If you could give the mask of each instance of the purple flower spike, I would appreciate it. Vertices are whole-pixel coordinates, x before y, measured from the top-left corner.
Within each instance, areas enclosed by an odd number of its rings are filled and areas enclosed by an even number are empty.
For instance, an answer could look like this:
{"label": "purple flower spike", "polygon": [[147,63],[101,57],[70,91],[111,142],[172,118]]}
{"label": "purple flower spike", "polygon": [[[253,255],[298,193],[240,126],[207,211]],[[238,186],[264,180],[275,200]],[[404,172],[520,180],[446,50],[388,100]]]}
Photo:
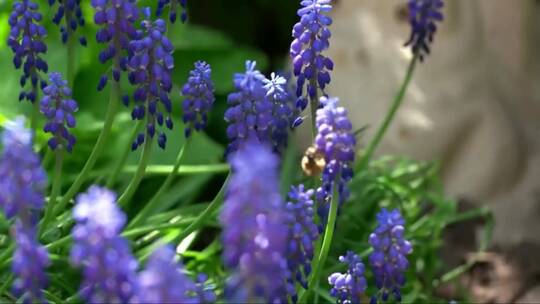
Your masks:
{"label": "purple flower spike", "polygon": [[23,303],[47,303],[42,290],[47,286],[47,277],[44,271],[50,264],[46,248],[37,242],[36,229],[35,225],[26,227],[21,221],[17,220],[15,227],[15,242],[17,247],[13,257],[12,270],[16,277],[13,287],[14,294],[23,299]]}
{"label": "purple flower spike", "polygon": [[322,183],[321,187],[317,189],[317,200],[320,205],[318,211],[324,222],[328,212],[328,205],[327,201],[333,193],[334,187],[337,187],[340,203],[343,203],[349,196],[348,183],[353,178],[353,170],[352,165],[355,158],[355,148],[356,140],[352,130],[352,125],[347,116],[347,110],[343,107],[339,106],[339,100],[335,98],[320,97],[320,101],[323,108],[317,110],[316,125],[318,133],[315,138],[315,146],[318,152],[324,155],[325,165],[322,175]]}
{"label": "purple flower spike", "polygon": [[[23,89],[19,96],[19,101],[26,99],[31,102],[35,102],[37,92],[40,86],[44,86],[44,80],[39,86],[40,78],[39,72],[47,73],[48,69],[48,65],[41,56],[47,52],[47,47],[43,40],[47,34],[44,27],[38,23],[42,20],[42,14],[38,11],[39,5],[29,0],[15,0],[13,6],[12,11],[9,17],[8,22],[11,27],[7,43],[14,54],[13,63],[17,69],[22,68],[23,74],[20,79],[20,84]],[[31,84],[31,89],[25,91],[24,88],[29,80]]]}
{"label": "purple flower spike", "polygon": [[271,144],[274,149],[278,151],[286,144],[289,129],[294,119],[294,108],[285,86],[286,82],[284,78],[273,74],[271,80],[266,79],[259,71],[255,69],[256,61],[246,61],[246,72],[242,74],[235,74],[234,79],[235,91],[228,96],[229,107],[225,113],[225,120],[229,123],[227,134],[231,142],[227,149],[228,153],[238,150],[244,143],[254,140],[267,144]]}
{"label": "purple flower spike", "polygon": [[2,208],[8,218],[13,218],[17,216],[26,223],[25,226],[35,223],[34,213],[42,209],[44,205],[44,191],[47,184],[47,177],[46,173],[41,166],[39,156],[33,152],[32,145],[32,132],[24,127],[24,118],[20,117],[15,120],[5,124],[5,130],[2,136],[2,142],[4,150],[0,158],[0,208]]}
{"label": "purple flower spike", "polygon": [[195,69],[191,71],[187,82],[182,89],[182,94],[185,98],[182,105],[184,113],[183,116],[183,121],[186,125],[185,134],[186,137],[190,137],[192,129],[199,131],[205,128],[208,120],[207,116],[215,101],[214,92],[214,84],[211,79],[211,70],[210,65],[203,61],[199,61],[195,63]]}
{"label": "purple flower spike", "polygon": [[67,82],[62,77],[60,73],[52,72],[49,76],[49,85],[43,89],[44,95],[40,103],[40,111],[48,120],[44,128],[45,133],[49,133],[53,136],[47,143],[52,150],[56,150],[59,146],[64,147],[70,153],[77,139],[69,132],[69,128],[74,128],[76,125],[74,114],[78,109],[77,102],[71,98],[72,93],[70,88],[67,86]]}
{"label": "purple flower spike", "polygon": [[0,158],[0,207],[9,219],[15,218],[14,238],[17,247],[13,257],[12,270],[16,277],[13,287],[14,294],[22,299],[24,303],[45,302],[42,289],[46,287],[47,279],[44,270],[49,264],[47,250],[39,244],[36,235],[36,226],[38,215],[44,205],[44,192],[46,185],[46,174],[41,166],[39,158],[32,150],[32,132],[24,127],[24,118],[21,117],[5,124],[5,130],[2,136],[2,142],[4,150]]}
{"label": "purple flower spike", "polygon": [[360,304],[362,294],[364,293],[367,287],[367,283],[364,274],[365,269],[364,265],[361,261],[360,257],[349,250],[345,256],[340,256],[339,259],[341,263],[347,264],[348,268],[346,273],[339,273],[337,272],[332,274],[328,277],[328,281],[331,286],[330,295],[337,298],[336,304]]}
{"label": "purple flower spike", "polygon": [[249,142],[231,156],[232,167],[234,172],[230,181],[220,219],[223,226],[224,262],[227,267],[234,270],[227,284],[225,292],[228,301],[234,303],[257,302],[285,302],[286,290],[287,267],[285,257],[287,232],[285,208],[279,194],[278,175],[278,159],[269,148],[257,143]]}
{"label": "purple flower spike", "polygon": [[[401,288],[405,283],[405,272],[409,264],[406,256],[412,252],[412,246],[409,241],[404,239],[404,228],[405,222],[397,208],[391,211],[382,209],[377,215],[378,226],[369,238],[369,242],[375,251],[369,256],[369,262],[375,277],[376,287],[380,290],[381,297],[384,303],[388,299],[391,292],[397,302],[401,301]],[[372,303],[376,303],[379,297],[375,295],[372,299]]]}
{"label": "purple flower spike", "polygon": [[119,235],[126,221],[126,216],[115,203],[116,196],[112,191],[92,185],[87,192],[79,195],[72,214],[76,224],[72,231],[74,243],[70,255],[71,264],[83,267],[83,279],[79,293],[80,297],[88,303],[126,303],[133,299],[138,289],[138,280],[136,272],[137,266],[137,261],[132,255],[127,240]]}
{"label": "purple flower spike", "polygon": [[[107,47],[99,53],[99,60],[103,65],[111,59],[113,63],[112,74],[115,81],[119,81],[121,72],[127,70],[128,55],[133,52],[130,46],[130,41],[137,38],[137,32],[134,24],[139,18],[139,11],[135,0],[91,0],[91,4],[95,9],[94,21],[96,25],[101,26],[96,35],[96,39],[98,43],[106,43]],[[105,86],[109,77],[103,74],[98,85],[98,90],[102,90]]]}
{"label": "purple flower spike", "polygon": [[[137,32],[139,38],[130,42],[130,48],[133,52],[133,56],[129,59],[129,77],[130,83],[137,86],[133,96],[135,104],[132,114],[133,120],[142,120],[146,118],[147,122],[146,131],[140,134],[138,139],[131,145],[135,149],[145,141],[153,138],[156,132],[156,128],[164,126],[169,129],[174,128],[170,114],[172,110],[172,105],[169,95],[172,88],[172,84],[171,73],[174,66],[174,60],[172,54],[174,49],[169,39],[165,36],[166,28],[165,21],[158,19],[153,22],[146,18],[141,24],[143,30]],[[166,137],[164,131],[159,131],[158,138],[158,144],[163,150],[166,145]]]}
{"label": "purple flower spike", "polygon": [[290,55],[293,61],[293,70],[294,74],[297,78],[297,93],[298,100],[297,104],[302,111],[307,105],[304,95],[304,87],[306,87],[307,95],[311,98],[315,98],[318,88],[324,92],[325,87],[330,83],[330,71],[333,70],[333,61],[321,53],[329,48],[329,40],[331,33],[328,27],[332,24],[332,19],[325,14],[332,10],[331,0],[304,0],[301,2],[302,8],[298,10],[298,14],[301,18],[299,22],[294,25],[292,33],[294,39],[290,47]]}
{"label": "purple flower spike", "polygon": [[190,293],[195,290],[196,286],[183,272],[182,267],[175,260],[175,252],[170,246],[162,246],[155,250],[150,257],[145,269],[139,274],[140,290],[137,302],[144,303],[199,303]]}
{"label": "purple flower spike", "polygon": [[444,6],[444,0],[409,0],[409,12],[411,28],[411,32],[410,39],[406,42],[406,46],[410,45],[414,54],[419,57],[420,61],[423,61],[424,57],[430,53],[430,45],[433,41],[434,36],[437,29],[437,22],[441,22],[444,18],[444,17],[441,11]]}
{"label": "purple flower spike", "polygon": [[318,228],[314,221],[314,212],[313,210],[314,204],[313,200],[314,192],[311,188],[306,190],[302,184],[297,187],[293,187],[288,195],[290,200],[286,205],[286,210],[288,214],[288,219],[289,231],[287,249],[287,262],[289,273],[287,291],[293,302],[297,303],[297,295],[294,287],[296,282],[300,283],[302,287],[307,289],[307,279],[311,271],[311,264],[314,254],[314,244],[319,236]]}
{"label": "purple flower spike", "polygon": [[[85,25],[85,21],[81,9],[80,4],[81,0],[49,0],[49,5],[53,6],[58,1],[58,7],[56,13],[53,18],[53,22],[58,25],[60,25],[61,36],[62,38],[62,42],[66,43],[70,36],[76,31],[78,27],[81,27]],[[86,40],[82,35],[79,39],[80,45],[86,46]],[[64,18],[64,23],[65,24],[61,25],[60,24]]]}
{"label": "purple flower spike", "polygon": [[157,17],[161,17],[166,6],[168,5],[170,6],[169,11],[169,19],[172,24],[176,23],[177,17],[177,13],[178,5],[180,5],[181,9],[181,16],[180,18],[182,23],[185,23],[187,19],[187,10],[186,12],[187,4],[187,0],[158,0],[158,5],[157,9],[156,14]]}

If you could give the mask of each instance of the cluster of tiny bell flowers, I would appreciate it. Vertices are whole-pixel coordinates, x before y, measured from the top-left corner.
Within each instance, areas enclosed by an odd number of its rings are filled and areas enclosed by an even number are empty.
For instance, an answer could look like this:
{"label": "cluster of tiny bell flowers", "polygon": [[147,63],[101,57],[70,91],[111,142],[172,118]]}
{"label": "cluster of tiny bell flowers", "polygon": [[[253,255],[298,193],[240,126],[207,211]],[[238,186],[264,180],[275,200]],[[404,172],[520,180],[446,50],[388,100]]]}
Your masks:
{"label": "cluster of tiny bell flowers", "polygon": [[[296,77],[296,92],[291,93],[286,79],[273,73],[269,79],[256,69],[255,61],[246,61],[246,72],[234,75],[235,91],[228,96],[229,109],[224,113],[230,145],[227,150],[232,172],[220,220],[223,225],[224,263],[232,272],[225,285],[225,298],[232,302],[260,301],[271,302],[297,302],[297,285],[306,289],[316,242],[321,231],[315,223],[315,209],[323,223],[328,215],[328,202],[338,195],[340,204],[348,200],[348,184],[352,178],[356,140],[346,109],[339,105],[339,100],[326,95],[325,90],[331,79],[334,63],[322,53],[329,48],[332,0],[302,0],[298,13],[300,20],[293,28],[293,40],[290,50],[293,72]],[[81,269],[83,276],[79,296],[89,302],[178,303],[204,303],[216,301],[216,295],[206,283],[207,275],[201,274],[193,282],[175,259],[175,251],[167,246],[156,249],[142,271],[131,251],[129,243],[121,234],[127,219],[116,203],[116,195],[108,189],[93,186],[77,197],[73,213],[74,225],[70,262]],[[174,67],[173,46],[166,36],[166,22],[162,19],[151,20],[150,10],[139,11],[135,0],[92,0],[91,5],[95,9],[94,22],[100,27],[95,40],[107,46],[99,54],[100,63],[111,62],[112,81],[119,82],[122,74],[126,73],[131,84],[136,86],[132,119],[147,120],[145,131],[134,140],[133,150],[154,136],[157,124],[172,129],[171,72]],[[17,247],[12,267],[17,279],[13,290],[26,301],[44,301],[43,290],[47,283],[45,269],[49,264],[47,250],[37,242],[37,218],[45,203],[44,193],[46,176],[32,147],[32,135],[21,119],[9,125],[2,137],[4,149],[0,164],[0,207],[8,218],[16,218],[14,231]],[[66,82],[59,73],[50,73],[48,83],[40,74],[49,72],[47,64],[41,57],[47,50],[45,43],[46,31],[39,23],[42,19],[37,4],[29,0],[16,0],[9,21],[11,28],[8,43],[14,53],[14,66],[23,69],[22,88],[30,78],[31,90],[21,92],[21,98],[34,102],[40,88],[44,93],[39,107],[48,121],[43,130],[52,135],[48,143],[51,149],[63,148],[71,152],[76,139],[68,129],[76,127],[74,114],[78,107]],[[387,301],[391,295],[399,302],[412,245],[405,238],[405,223],[400,211],[383,209],[377,216],[378,225],[368,240],[374,251],[368,258],[379,292],[371,298],[372,302]],[[303,184],[292,187],[287,204],[280,196],[278,171],[281,151],[287,143],[289,131],[309,102],[316,106],[314,154],[321,158],[321,186],[316,189],[306,189]],[[198,61],[182,89],[186,138],[206,127],[209,112],[215,100],[210,65]],[[407,43],[420,61],[430,52],[430,44],[442,15],[443,0],[409,0],[411,35]],[[358,303],[366,289],[365,268],[359,256],[349,251],[339,260],[348,266],[346,273],[335,273],[329,276],[330,293],[338,303]],[[78,0],[60,1],[53,22],[60,24],[63,17],[62,39],[65,43],[84,22]],[[161,16],[168,6],[170,23],[176,22],[178,4],[182,10],[180,20],[186,21],[186,0],[159,0],[157,16]],[[106,74],[99,79],[98,89],[103,90],[111,76]],[[159,130],[158,145],[165,149],[166,135]],[[145,17],[138,31],[136,24],[141,15]],[[123,96],[123,104],[130,105],[130,97]],[[87,41],[81,37],[79,41],[84,46]]]}

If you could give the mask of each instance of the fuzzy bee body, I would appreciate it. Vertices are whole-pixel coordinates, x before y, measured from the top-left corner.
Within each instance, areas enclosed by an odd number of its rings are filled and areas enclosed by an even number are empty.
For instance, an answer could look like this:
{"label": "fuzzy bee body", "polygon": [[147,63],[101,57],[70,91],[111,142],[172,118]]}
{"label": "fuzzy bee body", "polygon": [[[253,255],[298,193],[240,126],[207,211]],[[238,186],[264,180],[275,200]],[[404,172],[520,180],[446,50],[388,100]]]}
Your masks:
{"label": "fuzzy bee body", "polygon": [[323,170],[326,163],[325,162],[324,155],[318,151],[314,146],[309,146],[306,150],[302,159],[301,164],[302,168],[304,172],[307,176],[316,176],[322,173]]}

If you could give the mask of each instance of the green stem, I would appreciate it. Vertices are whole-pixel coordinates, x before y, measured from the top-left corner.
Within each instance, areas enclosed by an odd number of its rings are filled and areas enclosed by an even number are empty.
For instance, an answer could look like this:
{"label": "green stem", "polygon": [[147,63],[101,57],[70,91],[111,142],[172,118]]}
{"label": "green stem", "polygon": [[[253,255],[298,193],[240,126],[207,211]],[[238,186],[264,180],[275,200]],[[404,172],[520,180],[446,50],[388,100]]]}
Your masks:
{"label": "green stem", "polygon": [[230,177],[230,173],[218,193],[212,201],[207,207],[199,216],[199,217],[184,230],[178,235],[177,240],[182,240],[195,231],[205,225],[208,220],[220,206],[224,198],[225,191]]}
{"label": "green stem", "polygon": [[117,203],[121,206],[126,206],[127,202],[131,199],[138,187],[144,176],[151,152],[152,145],[154,140],[148,136],[146,137],[139,163],[138,168],[136,172],[123,194],[119,198]]}
{"label": "green stem", "polygon": [[154,231],[159,231],[172,228],[178,228],[184,226],[189,223],[193,223],[196,219],[192,218],[187,218],[189,219],[185,219],[177,221],[173,223],[167,223],[156,225],[142,226],[144,227],[135,228],[128,230],[121,234],[125,237],[128,238],[148,233]]}
{"label": "green stem", "polygon": [[392,121],[403,100],[408,87],[412,78],[415,68],[417,60],[417,56],[414,56],[410,63],[408,68],[403,82],[398,92],[393,101],[389,110],[386,115],[382,124],[377,131],[376,135],[371,141],[366,150],[363,156],[357,164],[355,172],[360,172],[365,169],[369,162],[374,152],[380,143]]}
{"label": "green stem", "polygon": [[39,104],[40,104],[38,96],[38,90],[36,85],[32,88],[35,99],[32,106],[32,110],[30,126],[31,130],[36,134],[37,127],[39,115],[40,113]]}
{"label": "green stem", "polygon": [[50,161],[51,161],[54,154],[54,152],[50,149],[48,149],[48,145],[46,145],[46,151],[44,156],[42,160],[42,165],[44,168],[48,168]]}
{"label": "green stem", "polygon": [[[217,163],[219,164],[197,165],[181,165],[177,171],[175,175],[187,175],[219,173],[227,173],[230,169],[229,164],[223,163]],[[146,174],[151,175],[164,175],[169,174],[172,170],[174,166],[168,165],[152,165],[147,167]],[[136,172],[137,168],[136,166],[128,166],[121,172],[126,173],[131,173]]]}
{"label": "green stem", "polygon": [[112,80],[112,87],[111,87],[109,103],[104,124],[94,147],[84,166],[79,174],[60,202],[57,209],[55,209],[55,213],[61,212],[78,191],[93,168],[104,147],[113,125],[116,115],[118,102],[120,94],[120,87],[118,83]]}
{"label": "green stem", "polygon": [[43,220],[40,226],[40,231],[39,235],[42,237],[51,222],[54,218],[54,208],[56,203],[56,199],[60,192],[61,188],[61,180],[63,160],[63,156],[64,152],[62,148],[59,148],[56,152],[56,158],[53,179],[51,194],[50,194]]}
{"label": "green stem", "polygon": [[2,265],[12,256],[13,252],[15,249],[15,244],[13,243],[11,243],[4,251],[0,257],[0,265]]}
{"label": "green stem", "polygon": [[[218,174],[227,173],[231,170],[229,164],[223,163],[216,163],[218,164],[198,165],[181,165],[178,170],[176,176],[186,175]],[[150,165],[146,167],[145,175],[168,175],[171,171],[174,166],[172,165]],[[89,179],[98,178],[105,175],[111,172],[107,169],[93,170],[88,176]],[[129,165],[124,167],[119,174],[132,174],[136,172],[138,168],[138,166]],[[69,181],[73,180],[76,177],[72,175],[66,175],[66,180]]]}
{"label": "green stem", "polygon": [[309,281],[308,288],[300,297],[298,303],[305,303],[309,294],[313,289],[314,287],[318,285],[319,280],[320,272],[326,261],[330,248],[332,241],[337,217],[337,213],[339,202],[339,196],[336,185],[334,189],[330,205],[330,209],[328,218],[325,229],[324,237],[321,249],[317,259],[313,263],[313,271]]}
{"label": "green stem", "polygon": [[145,206],[129,224],[127,228],[131,228],[135,226],[141,222],[144,222],[160,201],[161,196],[169,187],[176,175],[181,163],[183,162],[186,150],[190,142],[190,138],[187,138],[185,142],[181,148],[179,152],[174,166],[159,189],[152,198]]}
{"label": "green stem", "polygon": [[[68,33],[67,50],[67,70],[66,74],[68,85],[69,87],[73,89],[74,88],[75,68],[75,44],[74,46],[75,41],[73,36],[73,32],[70,27],[71,26],[67,26]],[[70,19],[67,15],[66,18],[69,25]]]}
{"label": "green stem", "polygon": [[[317,134],[316,121],[316,113],[319,106],[319,98],[317,90],[316,93],[314,97],[310,97],[310,105],[311,117],[311,121],[312,139],[314,140]],[[318,86],[316,78],[314,78],[310,80],[310,86],[317,88]],[[317,74],[315,70],[314,75],[316,75]],[[308,94],[309,96],[309,91]]]}
{"label": "green stem", "polygon": [[43,292],[45,295],[45,296],[47,299],[52,301],[52,303],[59,304],[64,303],[64,300],[63,300],[58,297],[53,293],[46,290],[43,290]]}
{"label": "green stem", "polygon": [[138,121],[134,127],[132,133],[120,159],[117,162],[115,167],[112,173],[109,177],[106,184],[106,188],[111,188],[115,183],[118,176],[124,167],[130,154],[131,150],[131,144],[132,144],[144,123],[143,121]]}

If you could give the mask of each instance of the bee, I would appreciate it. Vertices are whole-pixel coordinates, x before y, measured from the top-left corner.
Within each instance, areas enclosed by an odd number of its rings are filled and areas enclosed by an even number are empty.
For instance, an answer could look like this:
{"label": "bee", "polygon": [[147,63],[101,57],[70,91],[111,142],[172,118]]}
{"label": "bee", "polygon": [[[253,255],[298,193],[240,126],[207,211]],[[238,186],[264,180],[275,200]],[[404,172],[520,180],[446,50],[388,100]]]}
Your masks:
{"label": "bee", "polygon": [[302,159],[301,164],[302,168],[304,172],[307,176],[316,176],[320,174],[323,170],[325,166],[325,162],[324,155],[318,151],[315,146],[309,146],[306,150]]}

